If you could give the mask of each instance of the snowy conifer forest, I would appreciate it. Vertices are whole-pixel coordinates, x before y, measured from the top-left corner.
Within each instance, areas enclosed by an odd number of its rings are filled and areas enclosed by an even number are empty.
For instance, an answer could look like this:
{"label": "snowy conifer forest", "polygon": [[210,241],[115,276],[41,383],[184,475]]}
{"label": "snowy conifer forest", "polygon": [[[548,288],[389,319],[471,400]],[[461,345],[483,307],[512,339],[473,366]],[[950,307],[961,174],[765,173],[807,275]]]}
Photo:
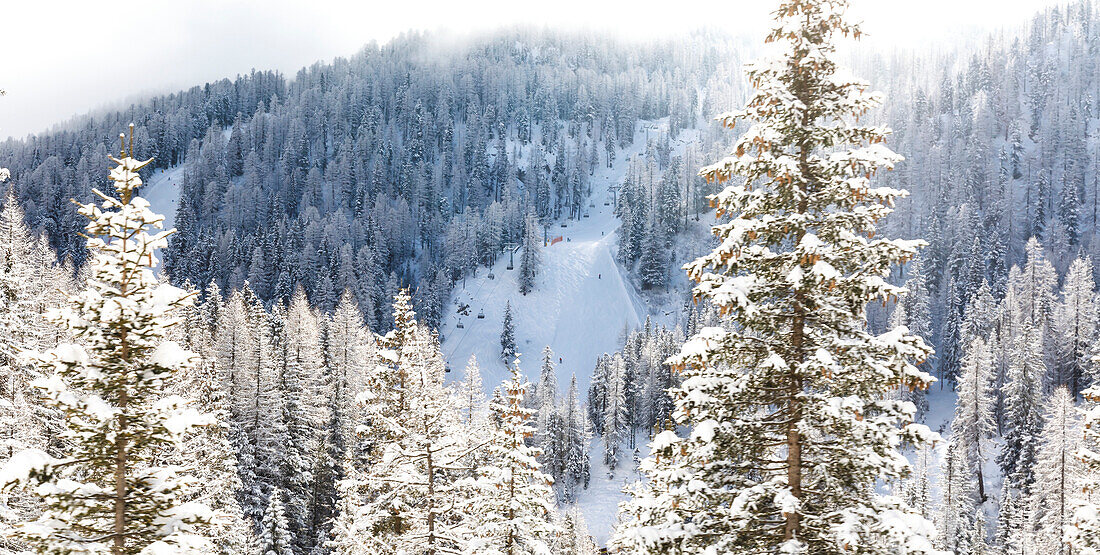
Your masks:
{"label": "snowy conifer forest", "polygon": [[[770,0],[770,11],[745,34],[711,30],[644,38],[541,26],[515,26],[466,33],[414,31],[290,74],[262,69],[172,92],[142,94],[0,146],[0,554],[442,555],[765,554],[1100,555],[1100,6],[1088,0],[1062,2],[976,40],[883,49],[866,45],[857,1]],[[17,94],[0,69],[0,104]]]}

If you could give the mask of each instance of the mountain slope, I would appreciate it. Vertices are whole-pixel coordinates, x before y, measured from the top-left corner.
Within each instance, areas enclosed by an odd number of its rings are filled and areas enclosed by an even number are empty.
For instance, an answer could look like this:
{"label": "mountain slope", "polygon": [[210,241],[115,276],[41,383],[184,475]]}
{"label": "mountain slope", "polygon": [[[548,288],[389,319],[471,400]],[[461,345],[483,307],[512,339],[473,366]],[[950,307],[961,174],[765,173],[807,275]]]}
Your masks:
{"label": "mountain slope", "polygon": [[[564,219],[548,228],[550,237],[563,236],[562,241],[544,248],[535,290],[526,296],[519,294],[517,282],[520,252],[515,253],[515,270],[506,270],[510,259],[505,253],[490,270],[480,269],[463,283],[456,284],[440,327],[444,354],[456,380],[470,356],[477,356],[487,390],[491,391],[506,375],[505,361],[500,358],[500,340],[506,304],[511,303],[521,367],[530,380],[539,375],[543,348],[548,345],[555,353],[560,393],[564,393],[572,374],[576,374],[581,392],[586,391],[597,356],[620,349],[622,330],[639,326],[644,319],[645,307],[615,260],[615,233],[620,224],[611,204],[610,187],[621,183],[632,158],[645,152],[645,131],[667,130],[667,118],[656,122],[643,122],[636,125],[634,142],[621,152],[611,167],[599,167],[592,178],[593,191],[587,210],[590,217],[577,220]],[[469,305],[468,314],[460,314],[457,308]]]}

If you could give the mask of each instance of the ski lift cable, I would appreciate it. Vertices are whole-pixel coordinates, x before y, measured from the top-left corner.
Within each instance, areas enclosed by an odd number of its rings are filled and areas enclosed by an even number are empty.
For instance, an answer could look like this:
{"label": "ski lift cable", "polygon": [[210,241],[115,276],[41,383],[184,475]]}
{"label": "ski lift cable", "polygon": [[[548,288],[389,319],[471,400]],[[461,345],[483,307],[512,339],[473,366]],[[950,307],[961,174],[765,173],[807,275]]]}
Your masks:
{"label": "ski lift cable", "polygon": [[[459,345],[463,343],[471,328],[464,326],[462,335],[454,344],[450,350],[446,355],[445,359],[449,360],[455,353]],[[494,282],[492,290],[489,298],[496,298],[496,293],[502,282],[507,281],[503,279],[498,280],[490,280]],[[480,313],[484,313],[485,298],[482,298],[482,305],[479,307]],[[476,293],[480,293],[485,285],[483,281],[479,286]],[[498,265],[505,262],[501,260],[497,262]],[[491,266],[488,270],[492,271]]]}

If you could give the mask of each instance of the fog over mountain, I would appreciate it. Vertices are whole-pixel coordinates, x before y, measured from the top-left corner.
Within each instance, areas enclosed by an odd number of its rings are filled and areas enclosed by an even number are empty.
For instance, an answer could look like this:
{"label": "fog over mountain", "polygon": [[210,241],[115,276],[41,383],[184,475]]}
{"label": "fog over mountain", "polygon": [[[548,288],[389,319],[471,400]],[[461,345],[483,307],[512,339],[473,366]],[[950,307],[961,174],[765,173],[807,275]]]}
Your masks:
{"label": "fog over mountain", "polygon": [[[121,10],[129,21],[126,32],[118,32],[119,10],[77,0],[47,0],[40,2],[19,2],[6,6],[0,62],[8,97],[0,106],[0,138],[37,133],[78,114],[105,107],[115,108],[141,98],[262,69],[291,73],[316,61],[351,56],[369,41],[384,43],[404,32],[416,30],[445,30],[460,35],[518,24],[570,29],[587,28],[638,40],[710,27],[735,35],[760,36],[760,27],[752,22],[766,20],[771,7],[768,2],[689,0],[673,7],[659,0],[595,2],[567,0],[550,9],[542,5],[493,0],[460,3],[438,0],[396,5],[328,0],[307,3],[282,0],[267,2],[196,0],[185,2],[149,2],[136,9]],[[866,22],[867,31],[887,44],[918,48],[968,35],[976,39],[992,28],[1022,24],[1035,11],[1058,0],[933,0],[917,2],[898,0],[854,0],[858,13]],[[119,80],[116,72],[120,58],[142,68],[140,80]],[[932,14],[953,13],[950,21]]]}

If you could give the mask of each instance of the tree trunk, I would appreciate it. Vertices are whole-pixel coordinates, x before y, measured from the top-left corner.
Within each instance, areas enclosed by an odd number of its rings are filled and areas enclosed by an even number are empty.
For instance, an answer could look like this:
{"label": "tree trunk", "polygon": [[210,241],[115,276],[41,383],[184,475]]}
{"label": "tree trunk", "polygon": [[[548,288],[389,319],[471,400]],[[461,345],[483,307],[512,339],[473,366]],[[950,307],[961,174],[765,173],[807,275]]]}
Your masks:
{"label": "tree trunk", "polygon": [[[435,523],[434,502],[434,470],[430,443],[426,450],[427,455],[426,460],[427,483],[428,489],[428,504],[427,527],[428,531],[427,538],[427,547],[426,551],[427,555],[435,555],[435,546],[434,527]],[[426,428],[425,432],[429,432]]]}
{"label": "tree trunk", "polygon": [[[787,456],[786,465],[788,486],[792,495],[801,502],[803,498],[802,487],[802,439],[798,426],[803,416],[799,396],[802,390],[802,382],[797,370],[803,360],[806,312],[805,303],[805,295],[801,289],[794,291],[793,318],[790,341],[794,362],[788,386],[786,404],[787,413],[786,436]],[[797,206],[797,212],[802,215],[808,211],[808,181],[812,173],[809,163],[810,147],[802,143],[799,147],[799,168],[803,179],[798,183],[802,194]],[[785,515],[784,540],[796,539],[800,527],[800,510]],[[796,86],[799,98],[807,106],[812,105],[812,98],[806,98],[806,86]],[[808,127],[811,122],[809,114],[804,112],[802,118],[802,127]],[[797,233],[795,244],[800,243],[806,233],[804,229],[800,229]]]}
{"label": "tree trunk", "polygon": [[[119,398],[119,412],[117,419],[119,428],[115,440],[115,464],[114,479],[115,483],[114,502],[114,511],[112,555],[121,555],[125,553],[126,504],[127,484],[126,474],[127,466],[127,441],[126,436],[128,425],[126,413],[128,409],[128,393],[126,389],[128,384],[124,383]],[[120,339],[120,357],[123,364],[129,364],[130,352],[126,330],[123,328]],[[127,296],[127,284],[125,280],[120,285],[119,296]],[[123,250],[126,251],[124,242]]]}
{"label": "tree trunk", "polygon": [[118,417],[119,428],[115,443],[116,456],[114,477],[115,483],[114,506],[113,542],[112,555],[123,555],[125,546],[126,504],[126,496],[127,484],[126,477],[127,455],[127,442],[125,436],[127,421],[125,414],[128,398],[124,390],[119,403],[121,412]]}

